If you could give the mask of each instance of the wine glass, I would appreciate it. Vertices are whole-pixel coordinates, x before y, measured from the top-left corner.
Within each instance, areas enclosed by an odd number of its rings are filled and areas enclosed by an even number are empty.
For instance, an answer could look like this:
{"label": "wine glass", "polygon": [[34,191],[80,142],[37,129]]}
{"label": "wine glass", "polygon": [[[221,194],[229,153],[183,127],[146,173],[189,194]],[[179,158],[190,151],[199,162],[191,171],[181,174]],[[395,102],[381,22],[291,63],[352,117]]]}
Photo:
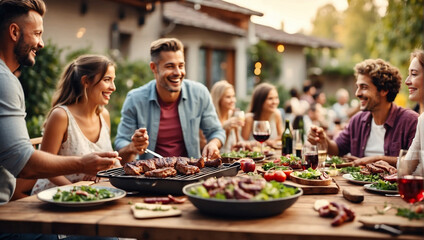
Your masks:
{"label": "wine glass", "polygon": [[424,175],[423,158],[424,150],[401,150],[399,155],[397,172],[398,178],[397,180],[398,184],[398,190],[400,195],[403,200],[410,204],[410,209],[413,204],[422,201],[424,198]]}
{"label": "wine glass", "polygon": [[320,168],[324,168],[325,166],[325,161],[327,158],[327,152],[328,146],[326,141],[322,142],[319,142],[317,143],[318,153],[319,166]]}
{"label": "wine glass", "polygon": [[269,121],[254,121],[253,126],[253,137],[254,137],[256,141],[260,142],[261,146],[261,152],[265,157],[263,150],[263,143],[267,140],[269,139],[271,132],[270,124]]}
{"label": "wine glass", "polygon": [[305,144],[302,149],[302,155],[303,153],[302,162],[302,169],[305,170],[309,168],[310,167],[315,170],[318,166],[319,161],[318,160],[318,149],[317,145],[313,145],[309,143],[305,143]]}

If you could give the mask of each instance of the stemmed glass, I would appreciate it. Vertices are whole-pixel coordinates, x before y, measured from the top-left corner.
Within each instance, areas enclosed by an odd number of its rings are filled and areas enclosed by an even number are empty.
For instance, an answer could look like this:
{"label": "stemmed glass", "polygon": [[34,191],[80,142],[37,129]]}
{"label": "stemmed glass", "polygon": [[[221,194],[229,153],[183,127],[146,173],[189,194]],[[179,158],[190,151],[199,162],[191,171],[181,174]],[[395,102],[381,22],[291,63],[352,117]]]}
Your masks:
{"label": "stemmed glass", "polygon": [[302,158],[302,169],[305,170],[309,168],[310,166],[312,169],[316,169],[318,166],[319,161],[318,160],[318,150],[317,145],[313,145],[309,143],[305,143],[302,150],[303,157]]}
{"label": "stemmed glass", "polygon": [[397,178],[399,194],[403,200],[410,204],[410,209],[413,204],[422,201],[424,198],[424,175],[423,158],[424,150],[401,150],[398,161],[398,167],[397,171],[398,179]]}
{"label": "stemmed glass", "polygon": [[269,139],[271,132],[270,124],[269,121],[254,121],[253,126],[253,137],[254,137],[256,141],[260,142],[261,146],[261,152],[264,156],[263,147],[263,143],[267,140]]}
{"label": "stemmed glass", "polygon": [[[240,123],[240,126],[238,126],[235,135],[236,133],[237,144],[239,143],[240,135],[239,137],[240,131],[239,129],[244,126],[245,120],[245,112],[241,110],[237,109],[236,109],[233,115],[233,116],[237,118],[239,123]],[[244,146],[243,149],[244,151]]]}
{"label": "stemmed glass", "polygon": [[322,142],[318,142],[317,144],[318,152],[319,168],[324,168],[325,166],[325,161],[327,158],[327,150],[328,146],[326,141]]}

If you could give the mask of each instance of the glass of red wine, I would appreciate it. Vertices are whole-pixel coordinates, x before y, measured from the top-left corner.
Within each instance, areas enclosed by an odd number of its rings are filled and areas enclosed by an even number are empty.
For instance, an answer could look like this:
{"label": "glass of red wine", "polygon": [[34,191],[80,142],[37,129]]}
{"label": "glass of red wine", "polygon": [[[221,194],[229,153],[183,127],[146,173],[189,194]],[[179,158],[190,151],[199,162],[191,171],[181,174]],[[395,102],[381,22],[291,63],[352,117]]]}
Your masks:
{"label": "glass of red wine", "polygon": [[319,163],[318,153],[318,149],[317,145],[307,144],[305,144],[302,149],[302,156],[303,154],[302,161],[302,169],[305,170],[309,168],[311,168],[315,170],[318,167]]}
{"label": "glass of red wine", "polygon": [[421,202],[424,198],[424,169],[423,162],[424,150],[401,150],[399,155],[397,172],[398,176],[397,182],[398,184],[398,190],[400,195],[403,200],[410,204],[410,207],[412,207],[414,203]]}
{"label": "glass of red wine", "polygon": [[253,126],[253,137],[254,137],[256,141],[260,142],[261,146],[261,152],[264,156],[263,147],[263,143],[267,140],[269,139],[271,132],[270,124],[269,121],[254,121]]}

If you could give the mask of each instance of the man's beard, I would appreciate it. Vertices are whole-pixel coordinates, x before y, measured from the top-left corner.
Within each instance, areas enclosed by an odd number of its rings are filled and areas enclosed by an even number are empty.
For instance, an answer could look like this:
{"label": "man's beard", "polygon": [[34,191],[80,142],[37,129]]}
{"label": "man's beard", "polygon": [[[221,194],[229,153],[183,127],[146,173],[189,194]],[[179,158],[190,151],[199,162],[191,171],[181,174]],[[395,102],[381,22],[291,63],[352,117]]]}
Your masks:
{"label": "man's beard", "polygon": [[29,66],[33,66],[35,63],[35,61],[30,58],[30,53],[32,48],[31,48],[29,44],[26,44],[24,39],[24,35],[22,34],[14,48],[14,52],[18,62],[21,65]]}

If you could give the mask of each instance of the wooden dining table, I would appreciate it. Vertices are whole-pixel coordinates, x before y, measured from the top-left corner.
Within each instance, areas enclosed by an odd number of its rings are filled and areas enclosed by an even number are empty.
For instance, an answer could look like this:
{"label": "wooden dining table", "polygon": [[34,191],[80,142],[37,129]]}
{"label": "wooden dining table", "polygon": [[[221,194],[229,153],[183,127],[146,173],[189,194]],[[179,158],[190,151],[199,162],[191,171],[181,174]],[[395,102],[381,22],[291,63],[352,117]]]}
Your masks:
{"label": "wooden dining table", "polygon": [[[385,232],[376,231],[365,229],[358,220],[362,215],[377,214],[376,208],[380,210],[384,208],[385,203],[397,206],[409,207],[399,196],[387,196],[366,191],[362,185],[355,185],[340,176],[333,177],[341,190],[336,194],[317,194],[300,196],[296,202],[282,213],[271,217],[252,219],[244,219],[217,217],[203,214],[188,200],[182,204],[174,205],[183,212],[181,216],[147,219],[136,219],[132,214],[131,205],[138,202],[143,202],[144,198],[152,195],[128,195],[123,198],[96,206],[75,208],[65,207],[41,201],[36,196],[32,196],[8,203],[0,207],[0,233],[34,233],[124,237],[142,239],[217,239],[224,240],[247,239],[269,240],[280,239],[423,239],[423,236],[410,234],[402,234],[398,236],[392,236]],[[348,205],[356,214],[355,220],[336,227],[331,226],[331,219],[320,217],[313,207],[316,200],[324,199]],[[341,193],[344,188],[353,188],[364,193],[364,201],[360,203],[353,203],[346,200]],[[87,182],[79,182],[75,185],[112,186],[107,180],[99,183]],[[395,211],[388,211],[386,215],[395,215]],[[406,217],[404,221],[409,221]]]}

